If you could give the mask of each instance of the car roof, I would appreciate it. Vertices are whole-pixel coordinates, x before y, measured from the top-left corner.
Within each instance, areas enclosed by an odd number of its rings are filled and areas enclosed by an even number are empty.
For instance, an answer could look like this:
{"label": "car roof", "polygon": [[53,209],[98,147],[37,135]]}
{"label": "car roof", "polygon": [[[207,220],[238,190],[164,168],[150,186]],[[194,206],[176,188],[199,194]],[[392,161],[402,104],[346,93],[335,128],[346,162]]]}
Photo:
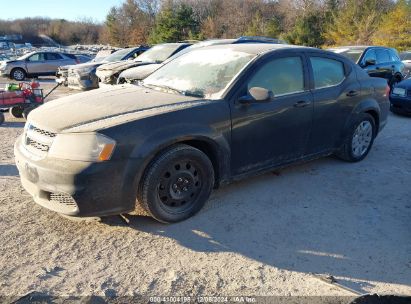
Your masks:
{"label": "car roof", "polygon": [[323,51],[318,49],[308,47],[291,45],[279,44],[275,44],[253,43],[246,43],[242,44],[227,44],[207,46],[200,49],[229,49],[235,51],[241,52],[258,55],[270,51],[290,49],[289,50],[295,49],[304,50],[314,50]]}
{"label": "car roof", "polygon": [[179,42],[175,43],[162,43],[154,45],[155,46],[159,45],[163,45],[176,46],[176,47],[184,45],[192,45],[192,43],[182,42]]}
{"label": "car roof", "polygon": [[365,45],[360,45],[356,46],[344,46],[332,47],[328,49],[341,49],[358,50],[365,50],[371,48],[380,48],[387,49],[391,49],[393,48],[383,46],[379,46]]}

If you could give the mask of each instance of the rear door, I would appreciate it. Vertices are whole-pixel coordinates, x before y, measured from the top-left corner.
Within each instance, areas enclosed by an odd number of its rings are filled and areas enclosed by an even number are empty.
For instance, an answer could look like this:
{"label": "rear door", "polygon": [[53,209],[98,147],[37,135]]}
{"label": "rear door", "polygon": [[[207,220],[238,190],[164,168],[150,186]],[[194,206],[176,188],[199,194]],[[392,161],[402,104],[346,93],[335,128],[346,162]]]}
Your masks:
{"label": "rear door", "polygon": [[46,58],[46,62],[45,69],[48,74],[55,74],[57,71],[59,66],[64,65],[64,59],[61,54],[55,53],[51,53],[51,52],[45,54]]}
{"label": "rear door", "polygon": [[313,125],[312,131],[307,151],[307,154],[315,154],[329,151],[335,148],[339,140],[346,121],[352,110],[353,106],[357,104],[361,97],[361,86],[357,79],[356,73],[352,63],[347,60],[327,54],[313,53],[308,53],[308,58],[311,82],[311,90],[314,100]]}

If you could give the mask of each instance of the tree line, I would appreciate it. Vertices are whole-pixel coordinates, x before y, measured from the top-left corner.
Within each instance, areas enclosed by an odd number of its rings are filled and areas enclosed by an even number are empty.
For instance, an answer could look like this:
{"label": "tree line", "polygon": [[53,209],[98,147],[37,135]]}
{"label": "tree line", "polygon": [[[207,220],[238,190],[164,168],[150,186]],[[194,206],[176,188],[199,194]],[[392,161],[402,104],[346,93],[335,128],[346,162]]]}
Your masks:
{"label": "tree line", "polygon": [[237,0],[125,0],[121,5],[111,8],[103,24],[97,24],[89,20],[84,20],[75,22],[37,18],[8,21],[0,21],[0,35],[7,30],[11,33],[22,33],[35,31],[47,35],[64,44],[87,43],[109,43],[116,46],[124,46],[140,44],[150,44],[188,40],[199,40],[215,38],[231,38],[245,35],[252,36],[258,35],[283,39],[289,43],[317,47],[323,46],[373,44],[390,46],[402,50],[411,48],[411,0]]}

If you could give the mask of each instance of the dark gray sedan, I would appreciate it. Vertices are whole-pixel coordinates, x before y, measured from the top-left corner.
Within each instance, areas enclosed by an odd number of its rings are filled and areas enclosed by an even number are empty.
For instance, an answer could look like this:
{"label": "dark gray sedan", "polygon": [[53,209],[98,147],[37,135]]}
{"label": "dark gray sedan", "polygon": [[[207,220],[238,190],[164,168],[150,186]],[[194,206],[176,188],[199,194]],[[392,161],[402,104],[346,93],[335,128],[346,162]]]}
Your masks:
{"label": "dark gray sedan", "polygon": [[34,201],[46,208],[70,216],[85,217],[127,213],[135,209],[137,202],[157,220],[167,223],[184,220],[198,212],[207,200],[213,188],[235,180],[291,164],[334,154],[346,162],[357,162],[363,160],[371,150],[375,138],[386,124],[389,105],[386,80],[379,78],[372,78],[352,61],[340,55],[316,49],[284,45],[256,44],[242,44],[205,47],[191,51],[171,61],[146,78],[141,85],[119,85],[70,96],[46,104],[31,112],[22,135],[18,138],[14,149],[16,162],[24,188],[33,196]]}

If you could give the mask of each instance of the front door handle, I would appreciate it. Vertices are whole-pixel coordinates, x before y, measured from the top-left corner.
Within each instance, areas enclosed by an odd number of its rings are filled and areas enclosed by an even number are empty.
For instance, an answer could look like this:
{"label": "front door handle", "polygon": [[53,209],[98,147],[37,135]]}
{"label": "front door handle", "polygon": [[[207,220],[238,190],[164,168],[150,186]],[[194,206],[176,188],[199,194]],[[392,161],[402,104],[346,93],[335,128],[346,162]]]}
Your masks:
{"label": "front door handle", "polygon": [[311,102],[309,101],[299,101],[295,103],[294,106],[295,107],[296,107],[300,108],[305,107],[311,104]]}
{"label": "front door handle", "polygon": [[358,95],[360,93],[358,91],[352,90],[354,91],[350,91],[345,95],[348,97],[353,97]]}

